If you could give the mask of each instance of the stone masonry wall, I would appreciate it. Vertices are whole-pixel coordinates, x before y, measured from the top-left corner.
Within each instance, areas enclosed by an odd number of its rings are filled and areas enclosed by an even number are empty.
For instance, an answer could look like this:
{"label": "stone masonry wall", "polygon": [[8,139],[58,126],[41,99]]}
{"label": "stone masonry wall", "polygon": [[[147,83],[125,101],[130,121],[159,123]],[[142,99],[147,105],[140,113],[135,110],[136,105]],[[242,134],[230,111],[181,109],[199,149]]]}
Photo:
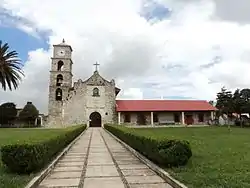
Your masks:
{"label": "stone masonry wall", "polygon": [[[96,85],[98,86],[92,85],[88,85],[88,82],[83,82],[79,79],[78,82],[74,83],[74,91],[71,91],[67,101],[66,102],[63,107],[63,124],[67,125],[78,124],[89,124],[89,117],[91,113],[96,111],[100,113],[102,118],[102,124],[109,123],[113,123],[116,118],[115,105],[115,88],[114,84]],[[93,97],[93,89],[98,87],[100,96],[98,97]]]}
{"label": "stone masonry wall", "polygon": [[[72,65],[71,54],[72,50],[71,47],[63,42],[64,43],[62,43],[58,45],[54,45],[53,55],[51,64],[49,88],[49,94],[48,115],[48,122],[46,126],[51,127],[61,127],[62,125],[62,116],[63,112],[62,108],[66,100],[69,90],[72,86]],[[62,101],[57,101],[56,98],[56,91],[58,88],[62,90]],[[57,84],[57,77],[59,74],[63,76],[63,80],[61,85],[59,87]],[[59,61],[63,61],[63,68],[59,70],[58,69],[58,65]],[[58,55],[61,50],[64,50],[66,54],[62,55]]]}

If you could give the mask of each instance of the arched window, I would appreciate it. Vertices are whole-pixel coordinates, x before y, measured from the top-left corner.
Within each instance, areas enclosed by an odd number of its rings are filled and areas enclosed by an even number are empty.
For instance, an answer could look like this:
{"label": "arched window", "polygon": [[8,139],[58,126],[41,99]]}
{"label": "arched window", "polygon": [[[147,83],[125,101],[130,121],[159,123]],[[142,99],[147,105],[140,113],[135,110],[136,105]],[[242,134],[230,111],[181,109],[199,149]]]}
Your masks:
{"label": "arched window", "polygon": [[61,86],[63,82],[63,76],[60,74],[59,74],[56,79],[57,80],[56,83],[57,86]]}
{"label": "arched window", "polygon": [[62,71],[63,69],[63,65],[64,65],[63,61],[59,60],[61,61],[58,61],[57,67],[57,71]]}
{"label": "arched window", "polygon": [[93,91],[93,96],[96,97],[100,96],[99,93],[99,89],[98,88],[94,88]]}
{"label": "arched window", "polygon": [[57,90],[56,88],[56,97],[55,95],[56,101],[62,101],[62,91],[59,87]]}

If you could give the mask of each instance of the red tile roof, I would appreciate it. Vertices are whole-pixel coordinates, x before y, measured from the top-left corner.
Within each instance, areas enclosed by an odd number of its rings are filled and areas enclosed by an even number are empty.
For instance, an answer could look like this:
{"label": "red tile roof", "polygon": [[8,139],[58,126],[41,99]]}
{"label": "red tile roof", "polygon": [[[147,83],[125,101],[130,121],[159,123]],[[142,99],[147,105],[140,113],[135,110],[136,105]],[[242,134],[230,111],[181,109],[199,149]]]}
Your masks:
{"label": "red tile roof", "polygon": [[200,100],[116,100],[116,111],[213,111],[218,110],[206,101]]}

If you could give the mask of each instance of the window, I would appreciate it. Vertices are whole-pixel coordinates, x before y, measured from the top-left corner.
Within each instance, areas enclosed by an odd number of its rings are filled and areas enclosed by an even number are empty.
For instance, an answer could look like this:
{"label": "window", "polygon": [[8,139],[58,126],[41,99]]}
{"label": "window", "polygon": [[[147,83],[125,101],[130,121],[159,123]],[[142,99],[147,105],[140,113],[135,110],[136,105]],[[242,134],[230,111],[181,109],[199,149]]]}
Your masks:
{"label": "window", "polygon": [[58,61],[57,67],[57,71],[62,71],[63,69],[63,65],[64,65],[63,61],[59,60],[61,61]]}
{"label": "window", "polygon": [[178,123],[180,122],[180,115],[178,114],[174,114],[174,121]]}
{"label": "window", "polygon": [[56,96],[56,101],[62,101],[62,91],[59,87],[57,90],[56,88],[56,95],[55,98]]}
{"label": "window", "polygon": [[198,115],[198,121],[200,122],[204,122],[204,115],[205,114],[201,113],[199,114]]}
{"label": "window", "polygon": [[130,121],[131,117],[130,119],[130,114],[125,114],[124,117],[124,123],[130,123],[131,119]]}
{"label": "window", "polygon": [[61,86],[63,82],[63,76],[60,74],[59,74],[56,79],[57,80],[56,85],[57,86]]}
{"label": "window", "polygon": [[93,91],[93,96],[96,97],[100,96],[99,93],[99,89],[98,88],[94,88]]}
{"label": "window", "polygon": [[159,121],[158,116],[158,114],[157,113],[153,113],[153,122],[155,123]]}

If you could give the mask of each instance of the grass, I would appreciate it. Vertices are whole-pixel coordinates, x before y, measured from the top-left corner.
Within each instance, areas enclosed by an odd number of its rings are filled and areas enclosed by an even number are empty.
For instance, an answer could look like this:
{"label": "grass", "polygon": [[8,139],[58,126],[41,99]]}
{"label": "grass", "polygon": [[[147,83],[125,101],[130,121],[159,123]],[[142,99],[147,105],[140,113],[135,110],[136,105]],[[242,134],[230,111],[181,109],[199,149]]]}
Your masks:
{"label": "grass", "polygon": [[[0,147],[4,145],[17,143],[30,142],[28,143],[35,142],[39,142],[39,141],[51,138],[71,129],[75,127],[70,127],[72,128],[62,129],[55,129],[25,128],[12,128],[14,129],[8,128],[9,129],[1,128],[0,131]],[[21,175],[10,173],[3,165],[1,161],[0,162],[0,187],[7,188],[17,188],[24,187],[34,176],[34,174],[26,175]]]}
{"label": "grass", "polygon": [[190,188],[245,188],[250,187],[250,129],[236,128],[232,128],[230,133],[226,127],[206,127],[202,128],[150,128],[134,129],[136,134],[153,137],[158,139],[167,138],[184,139],[189,141],[192,147],[193,155],[187,165],[183,167],[169,169],[165,169],[167,172]]}

